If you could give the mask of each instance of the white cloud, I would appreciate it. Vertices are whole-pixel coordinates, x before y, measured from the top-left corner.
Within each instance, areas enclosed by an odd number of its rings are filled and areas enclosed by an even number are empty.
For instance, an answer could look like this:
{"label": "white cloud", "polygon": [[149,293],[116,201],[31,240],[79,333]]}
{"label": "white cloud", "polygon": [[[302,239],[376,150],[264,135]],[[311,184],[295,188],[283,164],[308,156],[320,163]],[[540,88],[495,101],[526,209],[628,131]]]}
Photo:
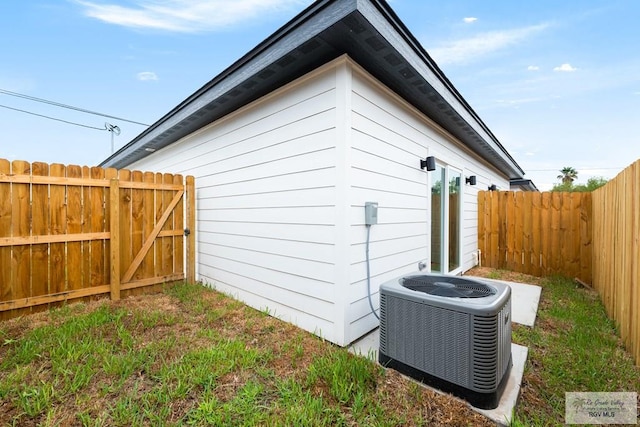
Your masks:
{"label": "white cloud", "polygon": [[514,106],[516,107],[523,104],[527,104],[542,101],[544,100],[544,98],[538,97],[528,97],[530,98],[507,99],[496,99],[496,104],[504,106]]}
{"label": "white cloud", "polygon": [[540,69],[539,66],[531,65],[527,67],[527,70],[530,71],[538,71]]}
{"label": "white cloud", "polygon": [[155,72],[150,72],[146,71],[148,72],[141,72],[137,74],[137,79],[141,81],[155,81],[160,80]]}
{"label": "white cloud", "polygon": [[478,18],[476,17],[466,17],[462,20],[466,23],[472,23],[478,20]]}
{"label": "white cloud", "polygon": [[527,27],[508,30],[488,32],[476,35],[475,37],[453,41],[449,42],[442,46],[427,50],[434,57],[437,63],[442,64],[463,63],[470,62],[478,58],[483,57],[489,54],[518,44],[548,28],[549,24],[542,24]]}
{"label": "white cloud", "polygon": [[108,23],[132,28],[151,29],[179,32],[198,32],[214,30],[241,22],[251,18],[262,16],[266,13],[285,9],[289,7],[308,4],[310,0],[157,0],[134,0],[134,6],[123,6],[112,3],[103,3],[81,0],[73,0],[78,4],[83,6],[85,15]]}
{"label": "white cloud", "polygon": [[568,63],[565,63],[555,68],[552,70],[559,72],[573,72],[577,70],[578,69],[572,66]]}

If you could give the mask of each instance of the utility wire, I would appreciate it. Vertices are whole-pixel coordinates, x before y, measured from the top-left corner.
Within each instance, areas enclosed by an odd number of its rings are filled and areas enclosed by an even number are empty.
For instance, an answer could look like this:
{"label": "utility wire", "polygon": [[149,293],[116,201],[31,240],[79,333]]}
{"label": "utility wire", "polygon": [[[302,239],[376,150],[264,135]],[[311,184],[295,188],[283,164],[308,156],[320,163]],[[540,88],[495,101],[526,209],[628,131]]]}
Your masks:
{"label": "utility wire", "polygon": [[93,111],[77,107],[48,100],[14,92],[2,89],[0,89],[0,94],[3,94],[21,98],[33,101],[47,104],[59,107],[73,110],[85,113],[109,118],[143,126],[151,126],[147,124],[126,119]]}
{"label": "utility wire", "polygon": [[101,128],[82,124],[68,121],[48,116],[35,113],[28,111],[15,108],[0,104],[0,107],[20,112],[40,117],[73,125],[91,129],[100,130],[104,131],[109,129],[106,128]]}

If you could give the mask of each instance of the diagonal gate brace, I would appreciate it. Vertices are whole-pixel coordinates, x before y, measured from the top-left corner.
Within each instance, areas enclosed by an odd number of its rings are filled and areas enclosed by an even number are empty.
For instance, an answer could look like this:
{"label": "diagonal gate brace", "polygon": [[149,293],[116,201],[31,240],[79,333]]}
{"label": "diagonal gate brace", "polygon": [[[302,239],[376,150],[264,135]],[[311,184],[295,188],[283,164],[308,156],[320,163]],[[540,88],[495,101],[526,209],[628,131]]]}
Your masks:
{"label": "diagonal gate brace", "polygon": [[170,215],[184,194],[184,190],[179,190],[159,220],[155,227],[134,259],[131,265],[125,273],[122,279],[122,283],[127,283],[132,279],[133,275],[142,262]]}

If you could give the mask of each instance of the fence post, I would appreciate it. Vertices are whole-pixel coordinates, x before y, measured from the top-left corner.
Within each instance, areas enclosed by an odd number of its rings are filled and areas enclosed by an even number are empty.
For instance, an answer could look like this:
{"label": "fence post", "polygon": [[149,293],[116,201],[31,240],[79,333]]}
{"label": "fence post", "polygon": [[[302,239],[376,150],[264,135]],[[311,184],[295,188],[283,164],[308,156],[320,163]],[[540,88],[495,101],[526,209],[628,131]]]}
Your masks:
{"label": "fence post", "polygon": [[196,204],[195,199],[196,195],[195,188],[195,181],[193,176],[187,176],[185,193],[186,197],[186,227],[189,231],[189,233],[186,237],[186,279],[188,283],[195,283],[195,236],[195,214]]}
{"label": "fence post", "polygon": [[111,300],[120,300],[120,224],[119,183],[118,179],[113,178],[110,181],[110,229],[111,236],[110,249],[110,263],[111,267],[110,278],[110,292]]}

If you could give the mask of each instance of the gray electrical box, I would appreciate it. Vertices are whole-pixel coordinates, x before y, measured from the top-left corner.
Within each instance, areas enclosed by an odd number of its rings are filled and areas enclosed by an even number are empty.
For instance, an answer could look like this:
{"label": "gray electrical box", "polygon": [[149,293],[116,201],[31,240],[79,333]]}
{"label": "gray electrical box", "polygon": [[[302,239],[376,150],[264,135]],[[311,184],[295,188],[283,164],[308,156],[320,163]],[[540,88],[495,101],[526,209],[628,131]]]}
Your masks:
{"label": "gray electrical box", "polygon": [[365,225],[374,225],[378,223],[378,202],[365,202]]}

